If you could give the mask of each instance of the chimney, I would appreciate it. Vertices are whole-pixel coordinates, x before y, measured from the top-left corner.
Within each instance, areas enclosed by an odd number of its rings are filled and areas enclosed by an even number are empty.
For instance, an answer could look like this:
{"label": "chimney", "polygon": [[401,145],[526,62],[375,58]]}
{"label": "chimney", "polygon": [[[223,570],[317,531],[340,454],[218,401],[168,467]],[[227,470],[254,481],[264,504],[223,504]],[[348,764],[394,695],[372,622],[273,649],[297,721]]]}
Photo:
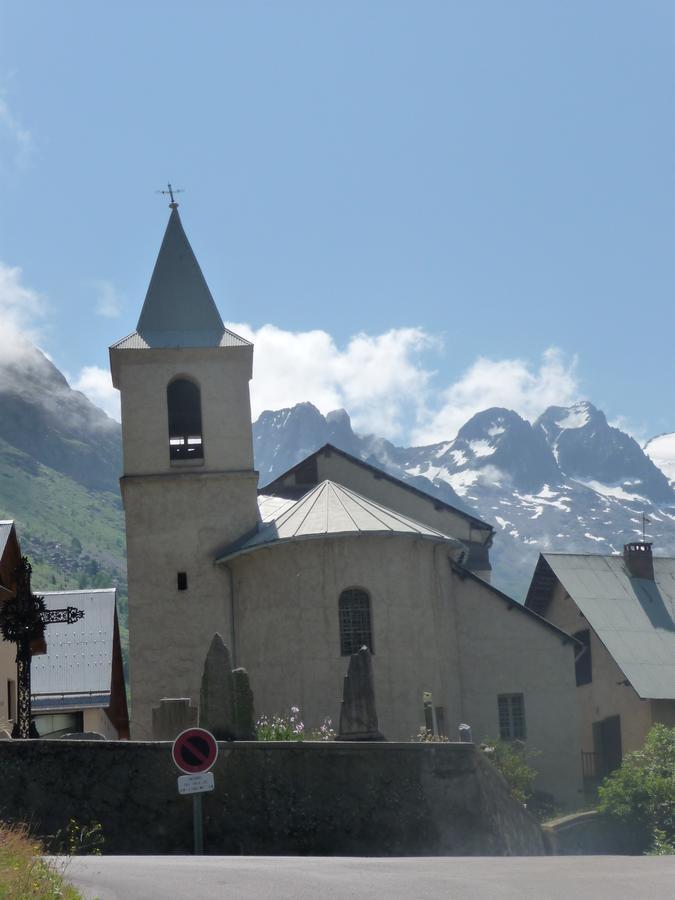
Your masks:
{"label": "chimney", "polygon": [[642,578],[654,581],[654,573],[652,551],[652,543],[644,542],[633,542],[624,545],[623,558],[631,577]]}

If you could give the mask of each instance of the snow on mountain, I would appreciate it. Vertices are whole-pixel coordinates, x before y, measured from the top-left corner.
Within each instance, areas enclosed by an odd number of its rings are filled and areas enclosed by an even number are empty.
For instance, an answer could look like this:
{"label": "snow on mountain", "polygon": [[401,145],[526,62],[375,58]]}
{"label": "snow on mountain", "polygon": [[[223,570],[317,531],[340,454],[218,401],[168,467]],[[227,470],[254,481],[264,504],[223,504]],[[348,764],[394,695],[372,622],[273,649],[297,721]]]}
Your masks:
{"label": "snow on mountain", "polygon": [[643,449],[645,453],[652,461],[666,476],[673,483],[675,483],[675,433],[667,433],[655,437],[646,443]]}
{"label": "snow on mountain", "polygon": [[560,469],[566,475],[606,494],[610,488],[620,489],[613,494],[624,499],[639,497],[652,502],[672,502],[673,492],[668,480],[664,474],[645,453],[634,439],[619,429],[609,425],[604,414],[590,403],[582,402],[568,408],[550,407],[536,420],[534,427],[541,430],[554,455]]}
{"label": "snow on mountain", "polygon": [[497,528],[492,553],[494,583],[518,597],[523,597],[540,551],[547,550],[598,553],[619,553],[624,543],[642,536],[642,513],[649,517],[648,536],[658,553],[675,555],[675,492],[662,472],[631,437],[608,424],[603,413],[585,401],[568,408],[551,407],[532,425],[513,411],[496,407],[476,414],[460,430],[455,439],[423,447],[401,448],[373,436],[356,436],[344,411],[324,417],[309,404],[273,413],[264,413],[253,427],[262,485],[328,441],[452,504],[469,510]]}

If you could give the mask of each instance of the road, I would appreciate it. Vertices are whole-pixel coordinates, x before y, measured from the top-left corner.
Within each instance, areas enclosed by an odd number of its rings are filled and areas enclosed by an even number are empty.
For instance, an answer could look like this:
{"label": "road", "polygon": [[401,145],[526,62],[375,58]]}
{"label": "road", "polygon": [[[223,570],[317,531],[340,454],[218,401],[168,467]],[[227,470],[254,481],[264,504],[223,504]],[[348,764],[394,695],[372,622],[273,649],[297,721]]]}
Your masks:
{"label": "road", "polygon": [[74,857],[61,862],[66,879],[77,886],[87,900],[144,900],[196,898],[200,900],[349,900],[437,900],[605,900],[671,900],[675,895],[675,857],[550,857],[394,858],[122,856]]}

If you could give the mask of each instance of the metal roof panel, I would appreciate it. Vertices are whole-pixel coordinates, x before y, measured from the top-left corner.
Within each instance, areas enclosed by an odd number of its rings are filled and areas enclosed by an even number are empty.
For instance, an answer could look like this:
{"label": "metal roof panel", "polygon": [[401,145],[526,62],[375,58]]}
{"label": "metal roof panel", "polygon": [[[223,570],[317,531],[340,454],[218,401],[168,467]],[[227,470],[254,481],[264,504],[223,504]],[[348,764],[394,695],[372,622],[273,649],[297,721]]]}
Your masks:
{"label": "metal roof panel", "polygon": [[97,589],[53,592],[43,594],[47,609],[51,610],[71,606],[84,610],[84,618],[73,624],[51,624],[46,627],[47,654],[32,657],[32,694],[41,709],[60,708],[72,698],[83,696],[98,699],[95,705],[108,706],[112,679],[112,663],[116,593],[115,589]]}
{"label": "metal roof panel", "polygon": [[655,581],[631,577],[622,557],[544,553],[544,558],[625,675],[640,697],[647,699],[675,699],[675,558],[653,557]]}

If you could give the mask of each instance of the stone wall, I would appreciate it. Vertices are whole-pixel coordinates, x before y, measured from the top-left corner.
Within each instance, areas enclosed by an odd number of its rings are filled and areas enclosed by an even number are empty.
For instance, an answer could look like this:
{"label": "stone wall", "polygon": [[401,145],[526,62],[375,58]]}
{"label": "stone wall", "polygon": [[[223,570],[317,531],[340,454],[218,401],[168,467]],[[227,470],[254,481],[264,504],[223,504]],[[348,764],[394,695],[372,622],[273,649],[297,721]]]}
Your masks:
{"label": "stone wall", "polygon": [[546,823],[542,828],[548,851],[554,855],[633,855],[642,854],[649,842],[649,838],[605,816],[594,810],[590,810],[560,818]]}
{"label": "stone wall", "polygon": [[[471,744],[287,743],[219,743],[220,753],[214,769],[216,791],[204,796],[205,844],[208,854],[407,855],[512,855],[543,854],[545,845],[536,820],[509,796],[505,782]],[[81,824],[102,822],[107,853],[190,853],[192,836],[191,798],[178,796],[170,743],[61,741],[0,741],[0,819],[29,822],[38,835],[55,834],[72,816]]]}

